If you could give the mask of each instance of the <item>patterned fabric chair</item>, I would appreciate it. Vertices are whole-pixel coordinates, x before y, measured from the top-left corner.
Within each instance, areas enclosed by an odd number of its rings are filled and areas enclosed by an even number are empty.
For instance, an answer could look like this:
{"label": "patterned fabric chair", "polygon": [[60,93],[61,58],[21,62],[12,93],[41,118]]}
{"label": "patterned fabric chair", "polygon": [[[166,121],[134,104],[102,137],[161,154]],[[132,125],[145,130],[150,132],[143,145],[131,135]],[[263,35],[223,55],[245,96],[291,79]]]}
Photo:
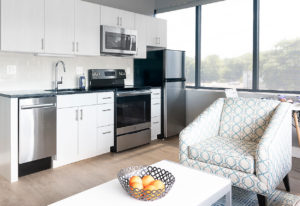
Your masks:
{"label": "patterned fabric chair", "polygon": [[291,169],[292,160],[291,151],[292,146],[291,143],[292,130],[291,125],[291,105],[287,103],[281,103],[278,101],[249,98],[231,98],[225,99],[221,98],[216,101],[200,115],[180,133],[180,160],[181,164],[228,178],[232,180],[233,185],[247,190],[257,192],[260,205],[266,205],[267,196],[273,193],[275,189],[283,179],[287,190],[289,190],[288,178],[287,174]]}

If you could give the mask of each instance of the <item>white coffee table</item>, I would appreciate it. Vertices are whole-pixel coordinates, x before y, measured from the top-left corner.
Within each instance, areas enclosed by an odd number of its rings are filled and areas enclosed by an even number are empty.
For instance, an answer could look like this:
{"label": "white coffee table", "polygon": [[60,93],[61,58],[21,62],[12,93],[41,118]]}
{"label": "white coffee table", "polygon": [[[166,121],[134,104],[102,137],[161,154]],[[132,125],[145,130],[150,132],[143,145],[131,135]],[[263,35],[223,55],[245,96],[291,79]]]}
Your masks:
{"label": "white coffee table", "polygon": [[224,196],[226,196],[226,206],[231,206],[231,181],[228,179],[220,177],[194,169],[186,167],[174,162],[164,160],[152,165],[171,171],[170,172],[175,176],[175,182],[172,188],[164,198],[158,200],[145,202],[146,201],[137,200],[131,197],[127,194],[119,183],[118,178],[85,191],[55,203],[51,204],[51,206],[73,206],[77,205],[92,206],[106,205],[113,206],[140,206],[147,205],[164,206],[171,205],[198,206],[206,206],[211,205],[216,202]]}

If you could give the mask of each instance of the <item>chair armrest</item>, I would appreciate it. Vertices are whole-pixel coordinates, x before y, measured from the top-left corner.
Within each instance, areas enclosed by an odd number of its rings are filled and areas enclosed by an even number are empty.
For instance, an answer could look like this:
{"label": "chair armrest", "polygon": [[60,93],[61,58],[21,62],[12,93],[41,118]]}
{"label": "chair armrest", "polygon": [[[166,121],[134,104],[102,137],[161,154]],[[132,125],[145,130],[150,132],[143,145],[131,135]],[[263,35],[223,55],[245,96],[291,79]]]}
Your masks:
{"label": "chair armrest", "polygon": [[224,103],[224,98],[221,98],[217,100],[211,105],[181,132],[179,136],[180,159],[181,162],[188,158],[188,146],[192,145],[205,139],[216,136],[218,135],[220,123],[221,115]]}
{"label": "chair armrest", "polygon": [[273,191],[291,169],[292,161],[292,125],[291,104],[287,103],[280,103],[273,115],[267,128],[258,145],[256,153],[256,174],[260,181],[261,181],[267,185],[269,192]]}

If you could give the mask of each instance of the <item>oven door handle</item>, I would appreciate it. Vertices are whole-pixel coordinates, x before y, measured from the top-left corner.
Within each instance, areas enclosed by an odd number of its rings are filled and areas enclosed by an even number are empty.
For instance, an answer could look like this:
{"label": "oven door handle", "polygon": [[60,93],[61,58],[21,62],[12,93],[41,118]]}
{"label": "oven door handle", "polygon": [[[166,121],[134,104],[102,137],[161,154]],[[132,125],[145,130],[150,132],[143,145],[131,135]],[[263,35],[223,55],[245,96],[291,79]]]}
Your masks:
{"label": "oven door handle", "polygon": [[117,97],[122,97],[133,96],[146,95],[150,95],[151,93],[151,91],[131,91],[129,92],[119,92],[115,95],[117,95]]}

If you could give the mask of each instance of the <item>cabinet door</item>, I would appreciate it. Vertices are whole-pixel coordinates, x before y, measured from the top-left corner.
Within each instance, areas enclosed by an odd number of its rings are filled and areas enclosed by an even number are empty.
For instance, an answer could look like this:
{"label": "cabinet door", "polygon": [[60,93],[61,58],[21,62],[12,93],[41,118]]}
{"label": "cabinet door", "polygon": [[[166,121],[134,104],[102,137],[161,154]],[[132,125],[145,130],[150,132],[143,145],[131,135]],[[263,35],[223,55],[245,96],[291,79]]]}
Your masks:
{"label": "cabinet door", "polygon": [[96,4],[91,3],[82,1],[80,0],[76,0],[76,14],[75,12],[76,18],[75,32],[76,48],[76,54],[83,55],[100,55],[100,6]]}
{"label": "cabinet door", "polygon": [[45,0],[45,53],[64,54],[73,54],[75,51],[75,43],[74,39],[75,23],[75,0]]}
{"label": "cabinet door", "polygon": [[134,13],[121,10],[109,7],[103,6],[101,6],[101,25],[105,25],[121,27],[129,29],[134,29],[135,25],[135,22]]}
{"label": "cabinet door", "polygon": [[147,44],[148,46],[161,47],[166,47],[167,43],[167,23],[165,20],[151,17],[148,17],[147,23],[148,21],[147,34]]}
{"label": "cabinet door", "polygon": [[101,105],[97,105],[97,127],[107,126],[109,125],[113,125],[114,123],[114,104],[105,104]]}
{"label": "cabinet door", "polygon": [[147,42],[146,42],[148,46],[157,46],[157,39],[158,33],[157,29],[156,18],[150,17],[146,17],[147,31]]}
{"label": "cabinet door", "polygon": [[42,52],[43,48],[44,28],[44,0],[28,0],[24,1],[16,0],[2,0],[1,3],[1,50],[5,51],[28,52]]}
{"label": "cabinet door", "polygon": [[88,158],[95,155],[96,154],[97,144],[97,121],[96,114],[97,116],[96,110],[96,106],[81,106],[83,107],[79,107],[79,142],[78,140],[79,153],[80,159],[83,159]]}
{"label": "cabinet door", "polygon": [[137,39],[137,56],[136,54],[135,58],[146,58],[147,51],[146,51],[147,33],[147,17],[143,16],[145,15],[135,14],[135,21],[136,29],[138,34]]}
{"label": "cabinet door", "polygon": [[161,47],[165,47],[163,48],[167,47],[167,21],[162,19],[158,19],[158,30],[159,46]]}
{"label": "cabinet door", "polygon": [[75,107],[73,108],[69,108],[57,109],[57,152],[56,159],[54,162],[54,167],[63,165],[71,163],[76,161],[77,160],[78,152],[78,109],[79,108]]}

